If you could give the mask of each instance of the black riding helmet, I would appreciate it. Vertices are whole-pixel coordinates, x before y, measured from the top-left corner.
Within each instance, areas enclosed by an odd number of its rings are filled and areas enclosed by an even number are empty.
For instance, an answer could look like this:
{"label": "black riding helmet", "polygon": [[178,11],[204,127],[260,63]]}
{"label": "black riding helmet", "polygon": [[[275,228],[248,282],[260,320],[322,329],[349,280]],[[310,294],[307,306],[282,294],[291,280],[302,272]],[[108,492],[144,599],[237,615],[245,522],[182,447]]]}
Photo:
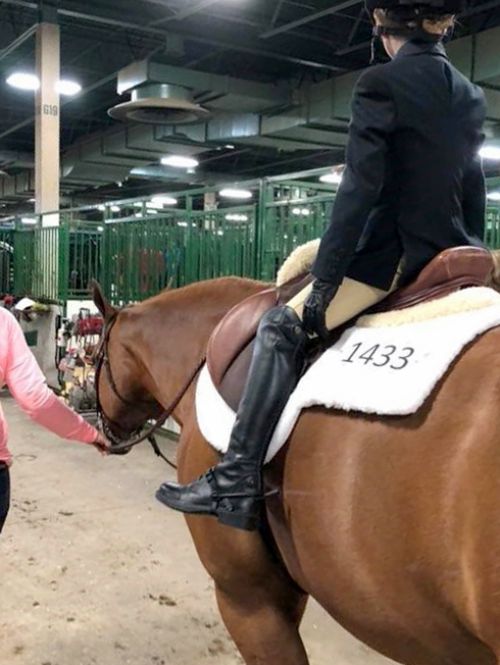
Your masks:
{"label": "black riding helmet", "polygon": [[467,0],[365,0],[366,8],[372,18],[376,9],[386,10],[388,18],[396,25],[390,27],[380,26],[375,26],[373,30],[372,55],[372,64],[376,59],[376,44],[379,37],[391,35],[426,41],[437,42],[444,38],[450,37],[452,33],[442,36],[429,34],[423,27],[423,22],[429,18],[435,18],[441,15],[455,15],[461,13],[466,8]]}

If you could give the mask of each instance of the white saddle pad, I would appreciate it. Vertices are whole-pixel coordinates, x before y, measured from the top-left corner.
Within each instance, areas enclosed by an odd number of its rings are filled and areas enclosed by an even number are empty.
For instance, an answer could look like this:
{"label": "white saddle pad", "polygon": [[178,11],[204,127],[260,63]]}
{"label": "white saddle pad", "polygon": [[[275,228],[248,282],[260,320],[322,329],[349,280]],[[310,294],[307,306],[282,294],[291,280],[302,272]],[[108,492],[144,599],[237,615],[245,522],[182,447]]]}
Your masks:
{"label": "white saddle pad", "polygon": [[[302,378],[285,408],[270,445],[266,462],[270,461],[285,443],[293,430],[302,409],[315,405],[384,416],[402,416],[412,414],[420,408],[451,364],[467,344],[486,331],[500,325],[500,294],[486,287],[465,290],[439,300],[402,311],[362,317],[355,326],[345,331],[335,346],[324,353]],[[200,430],[209,443],[220,452],[226,452],[235,415],[216,390],[206,366],[201,373],[197,386],[196,405]]]}

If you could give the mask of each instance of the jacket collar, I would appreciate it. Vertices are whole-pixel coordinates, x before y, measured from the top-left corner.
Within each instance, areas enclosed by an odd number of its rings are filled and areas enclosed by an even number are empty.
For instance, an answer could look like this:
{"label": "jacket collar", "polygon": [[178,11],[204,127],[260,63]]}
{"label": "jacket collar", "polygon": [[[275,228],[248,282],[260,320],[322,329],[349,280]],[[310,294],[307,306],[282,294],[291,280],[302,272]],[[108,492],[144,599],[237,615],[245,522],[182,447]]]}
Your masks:
{"label": "jacket collar", "polygon": [[395,56],[395,59],[410,56],[420,55],[424,54],[445,57],[443,58],[449,60],[442,42],[418,40],[410,40],[403,45]]}

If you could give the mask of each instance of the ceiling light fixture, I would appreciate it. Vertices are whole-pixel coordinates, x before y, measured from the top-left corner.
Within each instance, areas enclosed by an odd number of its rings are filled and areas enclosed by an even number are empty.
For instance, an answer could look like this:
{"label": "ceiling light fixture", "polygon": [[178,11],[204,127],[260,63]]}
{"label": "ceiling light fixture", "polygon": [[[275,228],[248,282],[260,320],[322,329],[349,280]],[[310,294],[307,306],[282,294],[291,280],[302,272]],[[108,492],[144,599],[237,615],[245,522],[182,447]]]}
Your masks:
{"label": "ceiling light fixture", "polygon": [[78,82],[70,80],[60,80],[56,85],[56,89],[59,94],[65,96],[74,96],[80,93],[82,89],[82,87]]}
{"label": "ceiling light fixture", "polygon": [[248,215],[242,214],[232,213],[225,215],[225,219],[228,221],[237,222],[245,222],[249,220]]}
{"label": "ceiling light fixture", "polygon": [[491,146],[493,145],[487,146],[483,146],[479,152],[479,154],[484,160],[500,161],[500,146]]}
{"label": "ceiling light fixture", "polygon": [[328,173],[323,175],[319,178],[320,182],[328,184],[340,185],[340,184],[342,180],[342,173],[338,172],[331,172],[333,173]]}
{"label": "ceiling light fixture", "polygon": [[151,203],[153,204],[161,207],[165,205],[175,205],[178,203],[177,199],[167,195],[163,196],[163,195],[155,196],[151,199]]}
{"label": "ceiling light fixture", "polygon": [[38,90],[40,86],[40,82],[37,76],[33,74],[26,72],[15,72],[9,76],[6,80],[7,84],[12,87],[23,90],[28,91],[34,91]]}
{"label": "ceiling light fixture", "polygon": [[298,208],[298,207],[292,209],[292,214],[296,216],[303,216],[305,217],[310,216],[311,212],[310,208]]}
{"label": "ceiling light fixture", "polygon": [[120,212],[121,210],[120,206],[116,205],[112,205],[110,208],[111,211],[114,212]]}
{"label": "ceiling light fixture", "polygon": [[491,201],[500,202],[500,191],[491,191],[487,196],[487,198]]}
{"label": "ceiling light fixture", "polygon": [[25,225],[36,225],[37,223],[37,218],[25,217],[21,219],[21,223]]}
{"label": "ceiling light fixture", "polygon": [[160,160],[163,165],[174,167],[172,168],[178,168],[189,169],[196,168],[199,164],[198,160],[193,158],[179,155],[170,155],[172,156],[165,157]]}
{"label": "ceiling light fixture", "polygon": [[219,193],[221,197],[225,198],[242,200],[246,200],[251,199],[253,195],[251,191],[249,190],[234,188],[224,188]]}

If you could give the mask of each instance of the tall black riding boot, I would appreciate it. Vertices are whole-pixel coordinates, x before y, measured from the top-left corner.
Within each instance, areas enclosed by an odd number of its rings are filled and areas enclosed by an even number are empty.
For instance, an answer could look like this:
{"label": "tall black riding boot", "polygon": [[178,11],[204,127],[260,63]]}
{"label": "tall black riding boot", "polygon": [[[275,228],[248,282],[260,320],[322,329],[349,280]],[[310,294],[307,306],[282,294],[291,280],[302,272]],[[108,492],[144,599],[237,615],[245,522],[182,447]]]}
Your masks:
{"label": "tall black riding boot", "polygon": [[283,410],[301,375],[304,365],[307,336],[303,329],[302,322],[293,309],[285,306],[274,308],[263,317],[257,335],[254,353],[247,381],[231,437],[229,450],[220,463],[194,482],[185,486],[167,482],[161,486],[156,495],[159,501],[172,508],[186,513],[215,515],[224,524],[247,530],[258,529],[261,519],[264,498],[262,474],[262,467],[271,438]]}

